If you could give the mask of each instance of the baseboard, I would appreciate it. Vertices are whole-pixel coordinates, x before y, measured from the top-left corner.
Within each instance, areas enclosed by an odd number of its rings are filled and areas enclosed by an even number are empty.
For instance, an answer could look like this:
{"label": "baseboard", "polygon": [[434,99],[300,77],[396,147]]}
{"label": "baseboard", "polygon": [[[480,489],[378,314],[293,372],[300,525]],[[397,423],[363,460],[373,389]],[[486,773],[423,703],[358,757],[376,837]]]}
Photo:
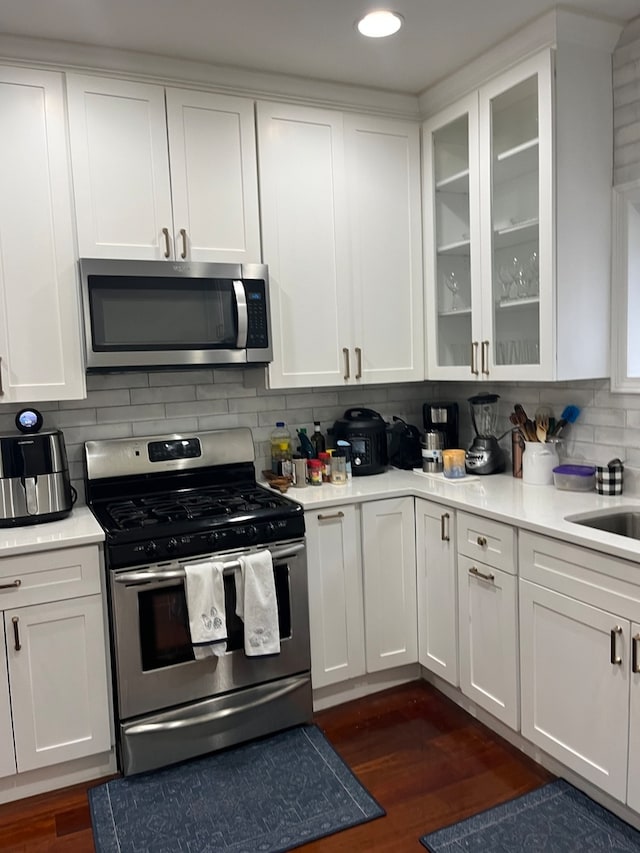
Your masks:
{"label": "baseboard", "polygon": [[80,783],[102,779],[117,772],[115,753],[112,749],[110,752],[96,755],[22,773],[0,779],[0,804],[9,802],[75,785]]}
{"label": "baseboard", "polygon": [[420,665],[416,663],[362,676],[358,678],[326,687],[313,690],[313,711],[319,711],[409,682],[421,678]]}

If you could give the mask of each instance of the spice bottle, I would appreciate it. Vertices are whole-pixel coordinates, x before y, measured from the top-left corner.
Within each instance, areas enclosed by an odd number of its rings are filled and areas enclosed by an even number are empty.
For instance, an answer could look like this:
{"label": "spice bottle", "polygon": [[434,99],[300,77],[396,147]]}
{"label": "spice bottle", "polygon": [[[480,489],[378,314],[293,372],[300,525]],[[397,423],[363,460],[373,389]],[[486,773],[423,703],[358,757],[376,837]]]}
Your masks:
{"label": "spice bottle", "polygon": [[314,459],[309,459],[307,462],[307,466],[310,486],[322,486],[322,464],[320,460]]}
{"label": "spice bottle", "polygon": [[322,476],[323,482],[330,482],[331,460],[331,456],[327,451],[319,453],[318,457],[322,464]]}
{"label": "spice bottle", "polygon": [[307,486],[307,460],[298,454],[293,456],[293,486],[298,488]]}

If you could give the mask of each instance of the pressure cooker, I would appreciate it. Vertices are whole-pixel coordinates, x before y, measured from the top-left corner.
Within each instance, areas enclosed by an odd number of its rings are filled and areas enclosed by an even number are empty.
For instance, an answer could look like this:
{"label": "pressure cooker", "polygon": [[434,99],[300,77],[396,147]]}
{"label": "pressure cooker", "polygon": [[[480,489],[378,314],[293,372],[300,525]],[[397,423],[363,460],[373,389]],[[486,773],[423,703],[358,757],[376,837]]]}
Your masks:
{"label": "pressure cooker", "polygon": [[336,420],[329,434],[336,445],[339,440],[347,441],[350,445],[349,452],[353,476],[365,476],[384,472],[388,463],[387,436],[387,424],[379,413],[365,408],[351,408],[346,410],[342,418]]}

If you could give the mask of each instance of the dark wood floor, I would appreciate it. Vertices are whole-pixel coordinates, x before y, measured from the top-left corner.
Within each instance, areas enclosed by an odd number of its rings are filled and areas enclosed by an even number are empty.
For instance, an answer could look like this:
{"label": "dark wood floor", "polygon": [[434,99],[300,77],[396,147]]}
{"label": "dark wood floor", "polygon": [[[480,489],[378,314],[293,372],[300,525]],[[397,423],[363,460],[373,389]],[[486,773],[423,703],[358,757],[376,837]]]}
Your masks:
{"label": "dark wood floor", "polygon": [[[315,720],[349,766],[386,811],[386,816],[298,849],[307,853],[354,853],[358,851],[424,851],[418,840],[422,834],[449,824],[535,788],[552,778],[547,772],[482,725],[424,682],[417,682],[318,713]],[[94,851],[86,790],[86,784],[0,806],[0,850],[4,853],[90,853]]]}

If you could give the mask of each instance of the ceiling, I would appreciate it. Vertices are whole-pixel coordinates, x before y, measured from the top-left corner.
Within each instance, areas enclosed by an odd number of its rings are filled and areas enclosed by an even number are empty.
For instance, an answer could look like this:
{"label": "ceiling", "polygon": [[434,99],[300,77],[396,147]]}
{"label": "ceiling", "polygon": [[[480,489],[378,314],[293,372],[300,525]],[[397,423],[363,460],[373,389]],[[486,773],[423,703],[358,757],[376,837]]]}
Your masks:
{"label": "ceiling", "polygon": [[[27,0],[1,0],[0,25],[3,34],[44,38],[134,50],[254,70],[261,70],[412,94],[418,94],[557,4],[544,0],[390,0],[389,7],[405,16],[405,25],[399,33],[387,39],[365,39],[355,30],[354,22],[366,12],[385,5],[375,0]],[[640,15],[640,0],[571,0],[569,8],[624,23]]]}

